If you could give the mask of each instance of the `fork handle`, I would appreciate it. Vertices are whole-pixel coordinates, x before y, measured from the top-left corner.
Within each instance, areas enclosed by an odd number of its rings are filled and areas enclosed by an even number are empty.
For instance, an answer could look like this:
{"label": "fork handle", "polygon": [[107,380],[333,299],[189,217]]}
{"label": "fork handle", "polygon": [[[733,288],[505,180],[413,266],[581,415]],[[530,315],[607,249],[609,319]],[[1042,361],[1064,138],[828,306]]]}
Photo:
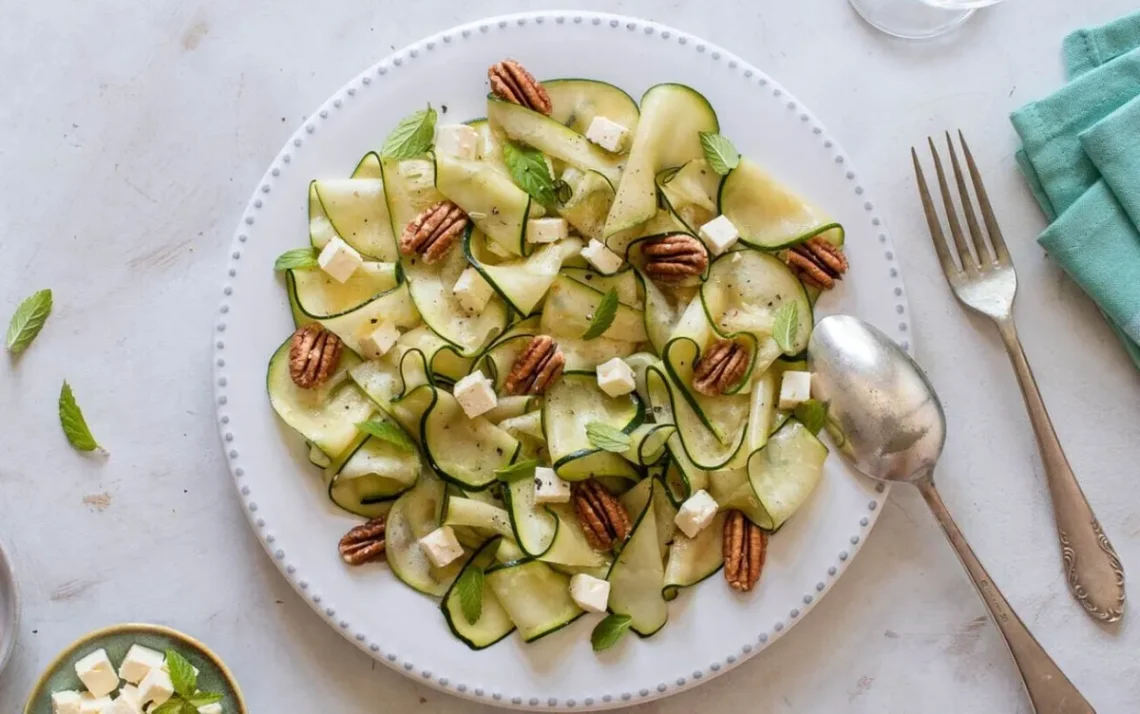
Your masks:
{"label": "fork handle", "polygon": [[1124,574],[1121,562],[1095,516],[1076,479],[1058,439],[1011,318],[997,323],[1020,386],[1040,449],[1052,502],[1067,582],[1072,593],[1090,616],[1106,624],[1121,620],[1125,601]]}
{"label": "fork handle", "polygon": [[1036,714],[1097,714],[1032,635],[993,582],[949,513],[935,487],[931,473],[915,482],[970,577],[1012,654]]}

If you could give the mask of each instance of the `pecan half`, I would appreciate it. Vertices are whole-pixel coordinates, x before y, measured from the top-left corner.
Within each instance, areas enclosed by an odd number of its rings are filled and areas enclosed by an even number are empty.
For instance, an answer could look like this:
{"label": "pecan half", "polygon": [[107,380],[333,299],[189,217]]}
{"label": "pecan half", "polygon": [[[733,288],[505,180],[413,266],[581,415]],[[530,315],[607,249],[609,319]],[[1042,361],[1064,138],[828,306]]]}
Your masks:
{"label": "pecan half", "polygon": [[591,547],[598,551],[608,551],[617,543],[623,542],[630,536],[631,524],[630,518],[623,504],[599,482],[593,479],[572,484],[572,502],[580,524]]}
{"label": "pecan half", "polygon": [[467,214],[458,206],[450,201],[446,200],[435,204],[425,210],[405,228],[399,240],[400,253],[410,256],[422,253],[424,263],[434,263],[446,254],[466,228],[469,220]]}
{"label": "pecan half", "polygon": [[348,565],[356,566],[385,558],[385,536],[386,522],[384,517],[379,517],[351,529],[339,542],[339,551],[342,558]]}
{"label": "pecan half", "polygon": [[751,591],[759,579],[766,558],[767,534],[738,511],[734,510],[728,513],[724,523],[722,552],[724,557],[724,571],[726,580],[733,589],[743,593]]}
{"label": "pecan half", "polygon": [[708,266],[708,253],[702,242],[696,238],[683,234],[673,234],[645,241],[641,252],[646,256],[645,271],[652,280],[663,282],[675,282],[688,277],[701,275]]}
{"label": "pecan half", "polygon": [[327,381],[337,368],[342,350],[342,343],[338,337],[318,323],[312,323],[296,330],[292,337],[289,356],[290,376],[296,385],[305,389],[313,388]]}
{"label": "pecan half", "polygon": [[516,359],[505,381],[504,387],[507,393],[512,395],[535,394],[542,393],[561,376],[565,363],[565,357],[558,345],[550,336],[539,335],[532,338],[522,352]]}
{"label": "pecan half", "polygon": [[697,392],[709,396],[716,396],[722,394],[731,386],[739,381],[748,367],[749,356],[745,348],[734,341],[721,339],[708,348],[698,361],[694,370],[692,385]]}
{"label": "pecan half", "polygon": [[831,289],[848,269],[849,264],[841,248],[832,244],[823,237],[817,236],[791,248],[787,256],[788,264],[803,282],[824,290]]}
{"label": "pecan half", "polygon": [[546,89],[520,64],[512,59],[507,59],[489,67],[488,76],[493,94],[503,100],[521,105],[547,116],[551,115],[552,104]]}

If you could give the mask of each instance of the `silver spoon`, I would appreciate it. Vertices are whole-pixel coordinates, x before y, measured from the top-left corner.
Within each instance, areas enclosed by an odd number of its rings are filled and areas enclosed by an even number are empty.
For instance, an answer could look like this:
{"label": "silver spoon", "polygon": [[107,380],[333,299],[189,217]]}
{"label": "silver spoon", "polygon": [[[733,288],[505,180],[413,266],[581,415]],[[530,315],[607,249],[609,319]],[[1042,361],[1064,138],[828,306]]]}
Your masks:
{"label": "silver spoon", "polygon": [[912,483],[919,489],[969,575],[1010,650],[1021,675],[1034,711],[1040,714],[1096,714],[1093,709],[1035,639],[994,584],[948,512],[935,487],[932,474],[945,440],[945,417],[935,391],[917,364],[883,333],[867,323],[851,316],[830,316],[817,323],[808,348],[813,380],[813,397],[830,403],[829,417],[839,430],[840,452],[857,469],[875,480]]}

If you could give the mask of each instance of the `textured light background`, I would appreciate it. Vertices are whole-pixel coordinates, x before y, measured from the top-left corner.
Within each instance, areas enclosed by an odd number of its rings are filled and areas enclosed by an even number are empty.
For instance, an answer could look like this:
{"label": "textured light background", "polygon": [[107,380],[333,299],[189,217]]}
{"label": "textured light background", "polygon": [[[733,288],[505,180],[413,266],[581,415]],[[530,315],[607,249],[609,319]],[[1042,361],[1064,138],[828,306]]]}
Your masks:
{"label": "textured light background", "polygon": [[[259,176],[298,123],[348,78],[402,44],[457,23],[492,14],[549,7],[527,2],[220,0],[91,3],[0,0],[0,310],[4,320],[19,299],[42,286],[55,289],[56,309],[46,330],[23,358],[0,367],[0,535],[13,554],[24,595],[24,617],[13,661],[0,678],[0,712],[17,712],[36,675],[60,647],[91,628],[127,620],[163,622],[204,638],[235,668],[254,712],[474,712],[482,708],[430,690],[376,664],[320,621],[280,577],[246,526],[218,448],[209,383],[209,331],[231,232]],[[1140,637],[1133,609],[1119,630],[1103,630],[1083,615],[1065,588],[1040,462],[1021,400],[996,333],[958,308],[941,278],[916,198],[907,149],[930,133],[961,127],[972,142],[1016,262],[1022,288],[1017,308],[1023,339],[1073,466],[1131,576],[1140,574],[1140,486],[1137,475],[1140,380],[1091,304],[1032,241],[1044,223],[1016,172],[1007,111],[1060,85],[1060,39],[1070,29],[1108,20],[1136,7],[1132,0],[1014,0],[982,12],[954,36],[926,43],[894,42],[866,27],[842,0],[786,2],[626,0],[581,2],[581,8],[628,13],[672,24],[736,51],[784,83],[819,116],[853,156],[885,214],[906,273],[918,354],[942,396],[951,424],[940,476],[944,498],[1016,609],[1101,714],[1130,714],[1140,707]],[[1011,662],[951,551],[915,494],[898,487],[858,558],[830,596],[787,638],[733,673],[642,711],[852,712],[1029,713]],[[55,400],[63,378],[69,379],[110,459],[87,459],[69,449],[57,426]]]}

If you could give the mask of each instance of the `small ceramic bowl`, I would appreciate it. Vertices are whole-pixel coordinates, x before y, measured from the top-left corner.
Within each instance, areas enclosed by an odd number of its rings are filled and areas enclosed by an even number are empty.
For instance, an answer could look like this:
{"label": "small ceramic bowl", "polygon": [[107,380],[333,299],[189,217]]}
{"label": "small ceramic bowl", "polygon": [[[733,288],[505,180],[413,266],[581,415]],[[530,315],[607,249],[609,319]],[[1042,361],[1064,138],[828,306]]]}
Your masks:
{"label": "small ceramic bowl", "polygon": [[20,613],[20,602],[13,565],[0,542],[0,672],[2,672],[14,648],[19,629]]}
{"label": "small ceramic bowl", "polygon": [[67,646],[47,667],[32,690],[25,705],[24,714],[52,714],[51,693],[62,690],[83,690],[83,686],[76,673],[74,665],[81,658],[100,648],[106,649],[110,659],[116,667],[121,663],[131,645],[138,644],[160,651],[174,649],[200,670],[198,685],[200,690],[222,693],[221,705],[227,714],[248,714],[248,710],[236,680],[221,659],[201,642],[185,634],[163,626],[143,624],[121,624],[94,631]]}

